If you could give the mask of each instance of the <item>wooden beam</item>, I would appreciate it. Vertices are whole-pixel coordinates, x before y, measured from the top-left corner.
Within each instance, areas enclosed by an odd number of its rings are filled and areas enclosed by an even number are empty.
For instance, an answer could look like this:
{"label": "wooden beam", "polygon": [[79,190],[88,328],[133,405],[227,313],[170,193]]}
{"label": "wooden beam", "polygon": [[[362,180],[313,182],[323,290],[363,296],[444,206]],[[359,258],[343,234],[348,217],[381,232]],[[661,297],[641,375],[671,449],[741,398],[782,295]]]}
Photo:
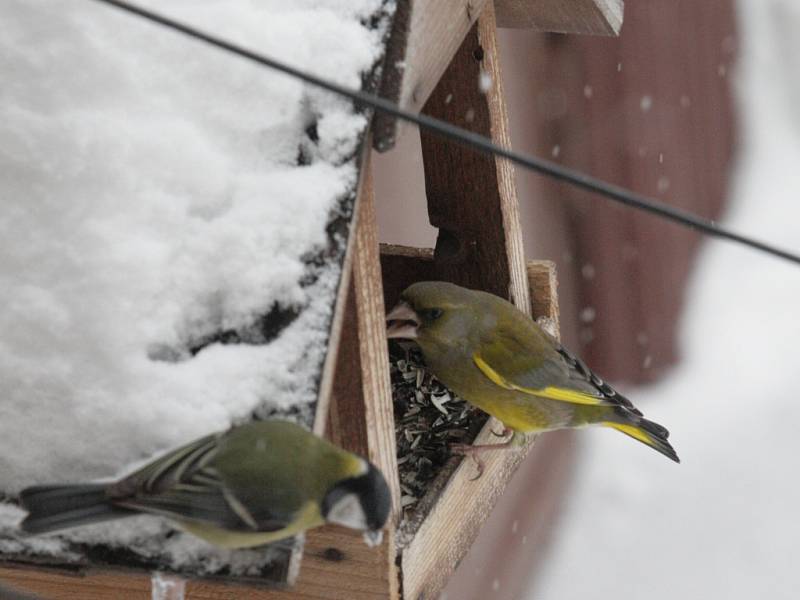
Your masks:
{"label": "wooden beam", "polygon": [[[513,167],[506,161],[486,155],[423,131],[421,137],[429,218],[432,225],[439,229],[434,258],[440,277],[466,287],[485,290],[509,299],[524,312],[530,313],[530,302]],[[493,6],[490,2],[469,32],[424,108],[425,113],[487,136],[500,145],[511,147],[496,40],[496,28]],[[481,89],[477,83],[482,80],[487,83]]]}
{"label": "wooden beam", "polygon": [[[404,109],[413,112],[420,112],[460,45],[464,37],[487,4],[489,0],[397,0],[397,7],[384,61],[383,77],[379,95],[395,102]],[[373,143],[375,149],[382,152],[391,148],[399,134],[400,123],[394,118],[378,112],[373,123]]]}
{"label": "wooden beam", "polygon": [[[324,542],[330,535],[329,528],[309,532],[301,573],[292,592],[294,598],[339,598],[357,598],[349,582],[355,580],[368,584],[375,595],[369,597],[393,599],[398,597],[399,581],[395,559],[394,520],[399,510],[400,491],[397,469],[393,411],[381,276],[371,168],[368,152],[361,169],[362,175],[355,222],[353,257],[343,317],[330,405],[326,421],[325,434],[334,443],[370,459],[386,476],[392,495],[393,513],[382,545],[377,549],[367,549],[359,534],[339,529],[337,545]],[[364,555],[364,551],[371,552],[372,560],[353,563],[351,556]],[[336,565],[330,565],[325,559],[332,554],[342,557]],[[310,590],[319,588],[321,594],[326,585],[325,596],[312,596]],[[309,549],[319,548],[321,541],[326,550],[320,553]]]}
{"label": "wooden beam", "polygon": [[589,34],[611,36],[619,35],[622,26],[624,5],[623,0],[495,0],[498,26],[510,28],[531,28],[541,31],[576,34]]}
{"label": "wooden beam", "polygon": [[557,299],[557,286],[556,267],[554,261],[541,260],[539,261],[527,261],[526,268],[531,299],[531,312],[535,319],[544,319],[548,321],[554,335],[560,332],[560,312]]}
{"label": "wooden beam", "polygon": [[[495,600],[515,600],[531,597],[531,583],[537,583],[538,568],[546,557],[560,525],[560,519],[574,473],[574,466],[578,448],[572,431],[557,431],[538,436],[534,448],[519,466],[475,540],[449,580],[443,594],[448,598],[483,598]],[[500,590],[495,588],[500,581]]]}
{"label": "wooden beam", "polygon": [[357,204],[358,210],[354,235],[354,256],[343,318],[342,336],[339,344],[330,409],[325,428],[325,436],[338,445],[368,458],[385,474],[390,487],[395,515],[399,506],[400,495],[397,468],[393,410],[385,320],[386,313],[381,283],[381,272],[371,168],[368,157],[362,169],[362,183]]}
{"label": "wooden beam", "polygon": [[[389,594],[387,589],[397,589],[396,576],[390,585],[386,563],[394,560],[392,535],[379,549],[366,547],[359,535],[340,527],[328,526],[315,531],[315,535],[309,537],[305,545],[302,573],[294,587],[273,588],[255,584],[250,580],[227,579],[223,582],[203,579],[191,579],[186,581],[185,600],[336,600],[375,600],[396,597],[396,592]],[[148,574],[105,570],[75,571],[47,569],[34,565],[18,565],[0,568],[0,582],[8,583],[18,590],[33,593],[46,600],[151,600],[151,579]]]}

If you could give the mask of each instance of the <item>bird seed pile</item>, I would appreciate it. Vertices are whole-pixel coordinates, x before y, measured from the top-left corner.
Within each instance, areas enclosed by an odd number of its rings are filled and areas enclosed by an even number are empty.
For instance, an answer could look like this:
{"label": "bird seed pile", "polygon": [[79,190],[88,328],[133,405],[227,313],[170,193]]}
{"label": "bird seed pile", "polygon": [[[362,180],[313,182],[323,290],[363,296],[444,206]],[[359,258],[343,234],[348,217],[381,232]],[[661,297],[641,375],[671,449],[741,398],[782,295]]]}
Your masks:
{"label": "bird seed pile", "polygon": [[408,518],[417,503],[425,494],[430,484],[451,456],[450,444],[469,443],[475,438],[488,417],[485,413],[472,407],[451,392],[425,369],[423,358],[419,349],[392,342],[390,346],[390,352],[397,453],[401,492],[401,505],[404,519]]}

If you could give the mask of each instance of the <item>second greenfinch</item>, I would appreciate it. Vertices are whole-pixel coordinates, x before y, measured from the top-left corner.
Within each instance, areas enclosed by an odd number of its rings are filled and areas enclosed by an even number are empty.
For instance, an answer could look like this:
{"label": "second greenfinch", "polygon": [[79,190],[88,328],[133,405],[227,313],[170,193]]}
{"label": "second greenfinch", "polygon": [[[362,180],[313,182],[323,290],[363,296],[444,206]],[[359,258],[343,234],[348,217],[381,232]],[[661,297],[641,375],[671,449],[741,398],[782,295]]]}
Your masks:
{"label": "second greenfinch", "polygon": [[318,437],[299,426],[286,421],[268,420],[254,422],[202,438],[171,451],[117,482],[37,486],[27,488],[20,493],[21,506],[30,512],[21,525],[23,531],[36,534],[143,513],[165,516],[175,521],[185,530],[215,545],[226,548],[245,548],[275,542],[327,523],[334,523],[365,532],[365,541],[370,545],[378,544],[391,508],[390,492],[383,475],[369,462]]}
{"label": "second greenfinch", "polygon": [[521,433],[545,431],[598,424],[613,428],[655,449],[675,462],[679,462],[676,452],[667,440],[669,434],[666,428],[644,418],[628,399],[618,393],[530,318],[506,300],[486,292],[471,290],[446,282],[418,282],[408,287],[401,295],[401,302],[387,315],[388,337],[412,339],[420,346],[428,369],[449,388],[464,399],[501,421],[508,429]]}

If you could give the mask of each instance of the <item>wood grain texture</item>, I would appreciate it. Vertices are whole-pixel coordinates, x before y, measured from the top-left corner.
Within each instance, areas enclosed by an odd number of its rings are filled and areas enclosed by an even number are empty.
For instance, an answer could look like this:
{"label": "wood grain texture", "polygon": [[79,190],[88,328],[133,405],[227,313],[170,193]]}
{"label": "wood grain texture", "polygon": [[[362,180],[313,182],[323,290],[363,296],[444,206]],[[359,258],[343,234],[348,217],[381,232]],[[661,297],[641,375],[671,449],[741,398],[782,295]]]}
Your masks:
{"label": "wood grain texture", "polygon": [[[393,558],[394,539],[391,533],[380,548],[367,548],[359,534],[336,526],[327,526],[315,531],[306,541],[301,575],[294,587],[275,588],[239,583],[233,579],[223,582],[204,580],[187,580],[185,600],[317,600],[380,600],[397,597],[386,590],[397,588],[396,579],[391,584],[387,579],[390,573],[386,566]],[[28,565],[0,567],[0,582],[6,583],[21,591],[33,593],[46,600],[151,600],[151,580],[147,573],[125,573],[96,570],[84,571],[80,573],[53,569],[46,570]]]}
{"label": "wood grain texture", "polygon": [[365,194],[364,186],[369,185],[368,194],[372,195],[372,188],[371,179],[367,180],[365,173],[364,164],[368,161],[369,153],[369,141],[363,143],[360,165],[358,189],[353,209],[353,214],[346,246],[339,283],[335,300],[327,351],[323,365],[315,414],[313,432],[318,435],[324,435],[328,424],[328,417],[336,372],[342,363],[338,358],[340,350],[347,301],[351,285],[353,257],[355,253],[355,241],[361,205]]}
{"label": "wood grain texture", "polygon": [[353,272],[356,306],[358,318],[359,346],[363,383],[362,392],[368,438],[367,455],[386,475],[389,480],[395,512],[399,510],[400,491],[397,476],[397,466],[394,430],[394,419],[385,318],[386,312],[382,288],[382,278],[371,166],[368,162],[364,167],[364,176],[367,182],[360,208],[359,221],[355,241],[356,245]]}
{"label": "wood grain texture", "polygon": [[498,26],[510,28],[531,28],[541,31],[578,34],[590,34],[610,36],[618,35],[622,27],[624,6],[623,0],[495,0]]}
{"label": "wood grain texture", "polygon": [[531,298],[531,314],[536,318],[545,317],[552,322],[555,331],[560,332],[560,312],[557,297],[557,280],[555,262],[544,260],[538,261],[527,261],[526,268]]}
{"label": "wood grain texture", "polygon": [[[518,600],[539,597],[531,593],[531,583],[535,583],[539,572],[537,568],[552,547],[550,543],[558,528],[574,473],[573,464],[577,454],[574,431],[557,431],[539,436],[529,454],[520,464],[472,545],[450,578],[444,591],[447,598],[458,599]],[[494,588],[495,582],[499,583],[499,589]]]}
{"label": "wood grain texture", "polygon": [[[356,228],[354,234],[354,251],[342,324],[342,334],[338,352],[330,406],[326,421],[325,435],[340,446],[369,458],[384,474],[390,486],[394,515],[398,514],[400,496],[394,432],[394,423],[381,276],[370,163],[368,155],[362,166],[362,181],[357,203]],[[380,559],[358,569],[359,578],[372,584],[379,598],[397,598],[399,582],[395,560],[393,528],[396,517],[392,516],[381,548],[372,550]],[[295,591],[299,595],[310,585],[324,585],[326,581],[315,581],[317,570],[307,562],[313,559],[307,550]],[[326,578],[329,586],[334,589],[341,584],[338,577],[332,585],[331,573],[323,570],[319,573]],[[347,532],[356,544],[365,547],[360,535]],[[318,531],[308,533],[308,544],[317,543]],[[351,543],[345,555],[350,556],[354,550]],[[327,594],[340,593],[332,588]]]}
{"label": "wood grain texture", "polygon": [[[436,86],[466,34],[489,0],[398,0],[391,34],[388,43],[380,95],[397,103],[400,107],[413,112],[419,112]],[[401,125],[396,118],[378,113],[373,122],[373,144],[376,150],[383,152],[391,148],[399,133]]]}
{"label": "wood grain texture", "polygon": [[433,249],[427,248],[416,248],[400,245],[380,244],[380,256],[383,279],[383,289],[385,306],[391,308],[399,301],[400,295],[405,288],[417,281],[430,281],[440,279],[433,257]]}
{"label": "wood grain texture", "polygon": [[[422,131],[421,138],[430,223],[439,229],[434,256],[440,278],[471,288],[485,290],[509,299],[523,311],[529,312],[530,304],[513,169],[508,162],[475,151]],[[476,24],[470,30],[425,106],[425,113],[487,136],[500,145],[511,147],[495,36],[496,30],[493,6],[488,4]],[[477,83],[483,77],[492,82],[483,92]]]}

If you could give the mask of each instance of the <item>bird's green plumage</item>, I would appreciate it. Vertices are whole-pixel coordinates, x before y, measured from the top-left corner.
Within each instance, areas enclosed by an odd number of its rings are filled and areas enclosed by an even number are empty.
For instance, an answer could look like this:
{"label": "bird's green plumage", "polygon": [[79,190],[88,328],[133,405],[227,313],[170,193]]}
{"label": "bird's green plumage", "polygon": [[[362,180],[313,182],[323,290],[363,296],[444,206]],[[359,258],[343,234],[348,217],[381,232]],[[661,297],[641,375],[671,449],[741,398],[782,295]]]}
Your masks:
{"label": "bird's green plumage", "polygon": [[276,531],[288,526],[301,512],[310,527],[324,522],[319,510],[324,494],[340,480],[360,475],[367,468],[361,459],[286,421],[271,420],[253,423],[193,442],[171,452],[110,488],[109,494],[117,505],[172,517],[182,521],[213,522],[235,531]]}
{"label": "bird's green plumage", "polygon": [[419,345],[431,372],[457,394],[503,422],[507,427],[520,432],[542,431],[596,424],[611,425],[677,460],[664,435],[662,440],[651,440],[653,432],[638,433],[644,420],[630,402],[598,377],[531,319],[507,301],[494,295],[442,282],[419,282],[408,287],[401,296],[419,317],[415,340]]}
{"label": "bird's green plumage", "polygon": [[379,529],[389,512],[388,489],[384,480],[365,460],[332,444],[287,421],[270,420],[255,422],[201,438],[169,452],[116,483],[67,486],[35,486],[21,492],[21,503],[31,512],[21,527],[35,533],[142,512],[166,516],[182,524],[185,529],[218,545],[226,547],[246,547],[281,539],[324,523],[323,506],[329,493],[343,485],[350,486],[344,491],[368,496],[366,510]]}

